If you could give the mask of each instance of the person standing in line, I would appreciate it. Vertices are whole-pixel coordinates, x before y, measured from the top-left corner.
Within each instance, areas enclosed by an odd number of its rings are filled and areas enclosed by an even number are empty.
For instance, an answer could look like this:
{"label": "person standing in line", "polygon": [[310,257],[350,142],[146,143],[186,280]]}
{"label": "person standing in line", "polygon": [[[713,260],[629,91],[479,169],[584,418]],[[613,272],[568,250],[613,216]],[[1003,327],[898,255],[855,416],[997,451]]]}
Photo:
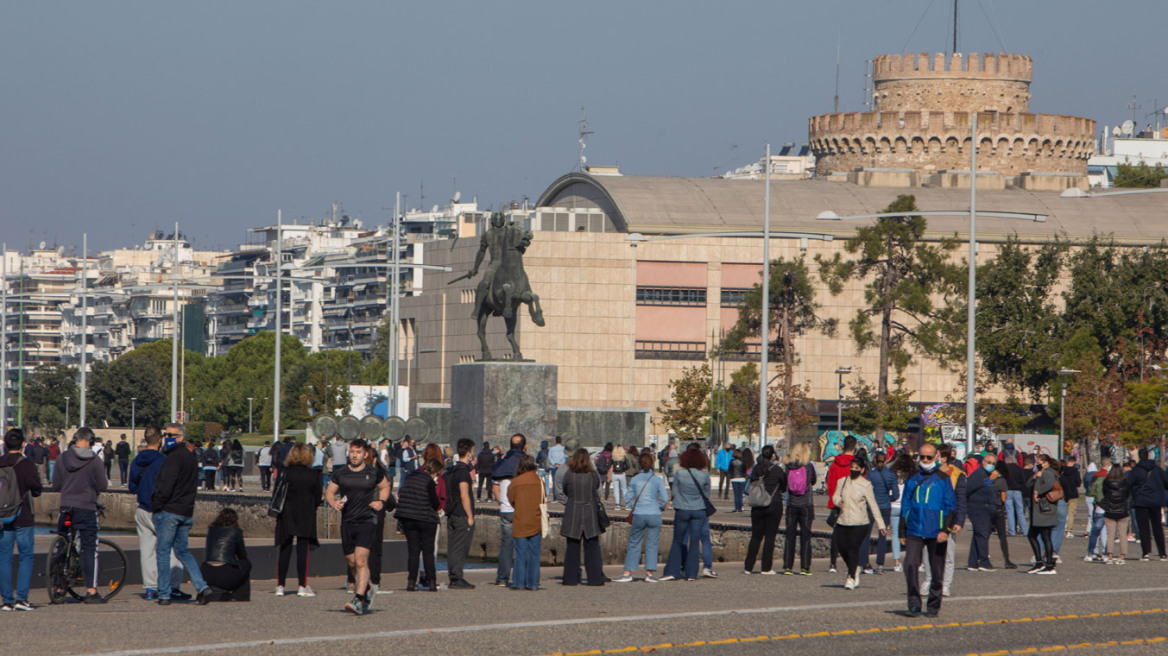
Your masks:
{"label": "person standing in line", "polygon": [[554,443],[550,448],[548,454],[548,458],[551,469],[548,487],[548,502],[561,500],[556,490],[558,488],[557,481],[560,468],[563,467],[566,461],[566,452],[560,435],[554,436]]}
{"label": "person standing in line", "polygon": [[[1026,504],[1024,496],[1028,480],[1031,472],[1027,472],[1026,458],[1033,465],[1033,456],[1025,456],[1022,466],[1016,461],[1020,456],[1014,458],[1007,457],[1001,464],[1004,468],[1003,474],[1007,479],[1008,492],[1006,505],[1007,517],[1007,531],[1009,536],[1024,535],[1028,534],[1028,522],[1026,518]],[[1007,454],[1004,449],[1003,454]]]}
{"label": "person standing in line", "polygon": [[121,487],[127,487],[127,481],[128,469],[132,452],[131,447],[127,440],[127,436],[124,433],[120,435],[120,440],[116,446],[114,452],[118,462],[121,483]]}
{"label": "person standing in line", "polygon": [[526,439],[524,435],[517,433],[510,438],[510,449],[504,457],[496,462],[492,471],[494,497],[498,500],[501,538],[495,586],[508,587],[511,580],[514,554],[513,530],[513,506],[508,502],[507,489],[517,472],[519,460],[525,455]]}
{"label": "person standing in line", "polygon": [[[839,482],[850,475],[850,464],[855,455],[857,447],[857,440],[853,435],[847,435],[842,442],[842,452],[833,459],[826,476],[826,490],[828,497],[828,511],[834,509],[835,490]],[[837,569],[837,561],[839,549],[837,532],[833,531],[830,541],[830,550],[829,573],[835,573]]]}
{"label": "person standing in line", "polygon": [[734,445],[728,442],[717,453],[715,457],[715,468],[719,476],[718,493],[720,498],[726,499],[730,487],[729,480],[729,468],[733,455],[734,449]]}
{"label": "person standing in line", "polygon": [[[144,429],[144,442],[130,466],[128,490],[135,495],[138,503],[135,513],[135,522],[138,536],[140,560],[145,600],[157,601],[158,562],[156,549],[157,537],[151,507],[151,500],[157,478],[165,457],[160,451],[162,436],[158,428],[149,426]],[[183,577],[183,566],[171,550],[169,561],[172,581],[179,582]],[[177,584],[172,586],[171,598],[177,600],[189,599],[190,595],[182,592]]]}
{"label": "person standing in line", "polygon": [[203,606],[210,600],[211,590],[201,575],[199,566],[189,549],[189,533],[192,526],[195,502],[198,486],[198,463],[193,453],[185,442],[185,429],[181,423],[169,423],[163,434],[163,452],[165,456],[156,478],[150,505],[157,540],[156,549],[159,605],[170,605],[172,598],[172,588],[177,589],[179,581],[171,580],[170,557],[171,551],[185,567],[197,592],[198,603]]}
{"label": "person standing in line", "polygon": [[577,586],[580,581],[580,567],[582,550],[588,586],[604,586],[605,578],[598,537],[605,531],[601,526],[600,515],[602,508],[599,492],[602,482],[601,475],[597,473],[587,450],[579,447],[569,460],[562,481],[562,489],[565,499],[560,534],[567,540],[562,581],[564,586]]}
{"label": "person standing in line", "polygon": [[1027,536],[1034,554],[1034,566],[1026,573],[1052,575],[1056,573],[1053,551],[1052,533],[1057,523],[1057,502],[1049,500],[1048,495],[1053,491],[1057,481],[1057,473],[1051,466],[1051,457],[1043,454],[1037,458],[1038,468],[1028,484],[1028,496],[1031,508],[1030,529]]}
{"label": "person standing in line", "polygon": [[673,507],[675,511],[673,538],[662,582],[679,579],[694,580],[699,576],[699,565],[701,554],[701,539],[703,528],[708,522],[704,500],[709,498],[710,478],[708,473],[709,461],[699,448],[687,448],[679,457],[678,468],[671,485]]}
{"label": "person standing in line", "polygon": [[543,483],[538,475],[534,457],[525,454],[520,460],[515,478],[508,487],[507,495],[508,501],[514,509],[513,522],[513,537],[516,555],[513,571],[512,589],[533,591],[539,589],[540,577],[540,562],[542,535],[542,523],[540,507],[544,497]]}
{"label": "person standing in line", "polygon": [[[750,475],[750,485],[763,485],[763,491],[771,497],[767,506],[751,506],[751,535],[744,563],[744,572],[751,575],[761,545],[761,575],[776,575],[773,568],[774,546],[779,524],[783,515],[783,503],[782,494],[787,491],[787,477],[782,465],[772,464],[776,454],[773,445],[765,445],[760,452],[759,460]],[[739,495],[736,490],[735,495],[736,504]]]}
{"label": "person standing in line", "polygon": [[1165,503],[1165,497],[1168,490],[1168,478],[1149,456],[1149,450],[1141,447],[1138,451],[1138,461],[1128,475],[1135,518],[1138,529],[1142,555],[1140,560],[1145,561],[1151,560],[1151,548],[1153,540],[1161,561],[1168,561],[1168,555],[1165,550],[1165,540],[1163,526],[1161,519],[1161,510]]}
{"label": "person standing in line", "polygon": [[654,460],[651,450],[643,449],[638,458],[639,472],[633,477],[625,494],[625,505],[630,508],[632,517],[623,574],[616,582],[631,582],[641,560],[642,544],[644,548],[645,582],[657,583],[656,575],[659,555],[659,538],[662,525],[662,513],[668,505],[669,499],[664,482],[654,474]]}
{"label": "person standing in line", "polygon": [[[1131,495],[1131,486],[1121,467],[1117,464],[1112,466],[1105,477],[1097,483],[1100,492],[1097,501],[1097,508],[1102,511],[1106,535],[1103,539],[1105,556],[1104,563],[1119,565],[1125,565],[1127,545],[1126,537],[1129,514],[1128,506]],[[1112,542],[1119,542],[1118,557],[1114,557],[1114,553],[1111,547]]]}
{"label": "person standing in line", "polygon": [[[11,469],[20,501],[18,513],[11,522],[0,524],[0,596],[2,600],[1,611],[29,611],[35,608],[28,600],[34,563],[34,540],[35,524],[31,497],[40,497],[43,487],[35,464],[20,454],[24,439],[24,432],[17,427],[8,431],[4,436],[5,455],[0,458],[0,469]],[[18,569],[15,588],[12,579],[12,563],[14,550],[19,554]]]}
{"label": "person standing in line", "polygon": [[275,545],[278,549],[276,596],[284,596],[286,579],[295,541],[298,584],[297,597],[314,597],[315,593],[308,584],[308,559],[310,549],[318,546],[316,510],[322,496],[322,478],[309,467],[313,459],[311,449],[305,444],[295,443],[284,464],[281,475],[286,485],[286,491],[283,510],[276,518],[274,534]]}
{"label": "person standing in line", "polygon": [[418,589],[419,556],[424,562],[426,572],[431,573],[423,589],[437,592],[437,581],[434,558],[434,540],[440,519],[438,513],[440,506],[436,480],[445,467],[439,459],[429,458],[424,461],[422,469],[414,471],[407,476],[401,485],[395,517],[400,521],[402,530],[407,540],[407,570],[408,574],[406,590],[411,592]]}
{"label": "person standing in line", "polygon": [[97,508],[97,496],[108,488],[108,483],[103,464],[91,448],[93,433],[89,427],[80,427],[73,436],[74,444],[63,453],[53,481],[53,491],[60,493],[59,501],[61,510],[58,523],[58,533],[63,532],[66,511],[70,511],[74,529],[80,534],[83,576],[88,595],[82,600],[87,603],[105,603],[105,599],[97,594],[95,583],[97,564],[97,535],[99,528]]}
{"label": "person standing in line", "polygon": [[478,454],[475,465],[475,470],[478,477],[478,487],[476,497],[476,501],[482,501],[483,490],[484,486],[487,488],[487,501],[490,502],[494,497],[492,474],[495,463],[495,454],[491,449],[488,441],[484,441],[481,450]]}
{"label": "person standing in line", "polygon": [[989,556],[989,536],[998,508],[998,493],[992,478],[997,463],[996,456],[987,453],[982,459],[981,465],[969,475],[966,486],[967,500],[967,510],[972,528],[972,535],[967,564],[968,571],[992,572],[994,568]]}
{"label": "person standing in line", "polygon": [[[727,467],[726,476],[729,480],[734,502],[734,507],[731,513],[740,513],[743,509],[743,501],[749,473],[741,451],[735,449],[731,455],[731,459]],[[720,451],[718,455],[722,455]]]}
{"label": "person standing in line", "polygon": [[881,535],[886,535],[887,529],[880,512],[872,488],[872,483],[865,477],[869,470],[865,456],[857,456],[851,461],[849,478],[837,485],[833,501],[840,512],[835,531],[839,536],[837,541],[847,569],[847,576],[844,588],[850,590],[858,587],[861,572],[860,561],[860,543],[868,538],[871,520],[875,520]]}
{"label": "person standing in line", "polygon": [[272,450],[270,441],[265,441],[264,445],[259,450],[257,456],[257,465],[259,470],[262,489],[263,492],[269,492],[271,488]]}
{"label": "person standing in line", "polygon": [[358,438],[348,445],[347,457],[349,463],[335,470],[325,493],[326,502],[336,511],[341,513],[341,528],[342,550],[355,578],[355,597],[345,605],[344,610],[362,616],[368,612],[370,575],[368,562],[370,550],[375,546],[378,513],[387,506],[390,487],[378,468],[366,466],[367,453],[365,441]]}
{"label": "person standing in line", "polygon": [[908,617],[918,617],[922,611],[919,571],[926,551],[931,574],[925,615],[936,618],[941,608],[945,555],[949,534],[956,512],[956,499],[950,478],[938,471],[936,446],[927,442],[922,444],[918,452],[919,471],[906,482],[901,499],[900,539],[904,552],[904,570],[907,588]]}
{"label": "person standing in line", "polygon": [[444,475],[449,496],[446,506],[448,537],[447,551],[449,586],[450,590],[474,589],[474,585],[466,581],[463,574],[465,564],[472,544],[475,527],[473,485],[469,463],[474,453],[475,444],[473,440],[462,438],[457,443],[457,460],[452,468],[448,469]]}
{"label": "person standing in line", "polygon": [[811,576],[811,526],[814,519],[814,488],[817,482],[817,473],[811,458],[810,444],[803,442],[799,442],[793,446],[787,460],[786,471],[787,499],[788,498],[784,547],[784,575],[792,575],[794,571],[796,530],[799,534],[800,575]]}
{"label": "person standing in line", "polygon": [[[899,499],[900,488],[896,474],[886,466],[887,456],[885,450],[876,450],[873,455],[874,466],[867,472],[867,479],[872,485],[877,508],[882,519],[885,526],[891,528],[892,504]],[[863,573],[880,575],[884,574],[884,567],[889,541],[887,531],[877,536],[876,569],[871,568],[869,562],[871,523],[869,533],[861,542],[859,556],[863,569]]]}

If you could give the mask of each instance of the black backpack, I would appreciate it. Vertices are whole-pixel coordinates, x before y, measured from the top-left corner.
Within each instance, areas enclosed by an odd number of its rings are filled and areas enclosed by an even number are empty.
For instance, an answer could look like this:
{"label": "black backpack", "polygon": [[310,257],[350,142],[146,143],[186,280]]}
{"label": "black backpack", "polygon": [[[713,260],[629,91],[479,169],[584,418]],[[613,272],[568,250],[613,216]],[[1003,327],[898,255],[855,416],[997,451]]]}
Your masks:
{"label": "black backpack", "polygon": [[601,452],[596,459],[596,469],[598,473],[603,475],[607,473],[612,462],[611,453],[609,452]]}

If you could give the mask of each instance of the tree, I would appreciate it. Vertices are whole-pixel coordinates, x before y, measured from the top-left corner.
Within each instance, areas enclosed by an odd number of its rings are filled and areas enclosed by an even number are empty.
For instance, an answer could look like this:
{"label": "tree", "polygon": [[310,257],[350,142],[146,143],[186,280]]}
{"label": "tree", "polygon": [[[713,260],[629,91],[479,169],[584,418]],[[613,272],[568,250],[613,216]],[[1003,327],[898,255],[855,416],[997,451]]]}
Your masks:
{"label": "tree", "polygon": [[[782,403],[777,414],[771,414],[768,400],[768,420],[783,424],[787,439],[793,439],[805,409],[805,396],[794,382],[794,370],[798,359],[795,350],[796,338],[813,330],[834,334],[837,322],[833,319],[822,319],[817,314],[820,307],[814,300],[815,293],[805,261],[801,258],[794,260],[777,259],[771,263],[768,295],[769,312],[768,323],[776,330],[776,339],[768,340],[768,360],[780,363],[781,391]],[[744,351],[747,338],[760,339],[762,319],[762,285],[757,283],[747,294],[739,310],[738,319],[725,338],[720,348],[729,351]]]}
{"label": "tree", "polygon": [[[878,219],[874,225],[859,228],[855,237],[846,243],[844,250],[856,258],[844,260],[838,252],[830,259],[817,257],[821,276],[834,296],[840,294],[849,280],[866,280],[864,295],[866,308],[861,308],[849,324],[854,342],[861,350],[876,346],[879,352],[876,399],[877,405],[886,409],[877,415],[882,421],[893,416],[888,409],[899,404],[890,399],[890,366],[900,376],[912,360],[912,348],[945,364],[950,361],[954,353],[952,346],[946,346],[944,336],[951,333],[952,316],[943,310],[950,306],[947,299],[960,290],[961,272],[947,257],[956,246],[955,240],[945,239],[936,244],[925,243],[926,219],[918,216],[897,216]],[[901,195],[881,213],[915,212],[917,208],[913,195]],[[875,431],[882,434],[888,428],[878,424]]]}
{"label": "tree", "polygon": [[48,431],[56,431],[66,427],[66,404],[65,397],[70,397],[72,402],[68,409],[72,417],[77,418],[79,398],[76,369],[59,365],[45,365],[38,368],[25,380],[23,394],[23,418],[26,425],[39,427]]}
{"label": "tree", "polygon": [[1168,173],[1161,164],[1157,164],[1153,167],[1142,161],[1136,164],[1122,163],[1117,165],[1116,178],[1112,181],[1115,187],[1153,188],[1161,186],[1161,180],[1168,178]]}
{"label": "tree", "polygon": [[731,380],[726,390],[726,422],[736,433],[750,437],[757,433],[760,423],[759,368],[753,362],[749,362],[731,374]]}
{"label": "tree", "polygon": [[309,423],[317,414],[336,414],[338,410],[343,414],[348,414],[352,403],[352,396],[347,379],[347,367],[341,366],[338,372],[335,361],[341,361],[350,356],[359,358],[358,354],[343,351],[336,353],[326,350],[308,356],[299,362],[296,369],[290,377],[295,389],[300,390],[298,395],[299,411],[297,419],[300,423]]}
{"label": "tree", "polygon": [[[1117,436],[1123,423],[1120,409],[1125,406],[1126,389],[1122,375],[1116,368],[1106,368],[1099,361],[1098,350],[1084,349],[1071,362],[1071,368],[1080,371],[1068,379],[1065,415],[1065,436],[1067,444],[1072,444],[1079,439],[1085,438],[1085,449],[1090,460],[1098,462],[1101,443]],[[1061,407],[1061,383],[1058,394],[1052,393],[1052,401],[1047,408],[1058,408],[1050,413],[1056,417]]]}
{"label": "tree", "polygon": [[170,357],[167,355],[165,372],[158,365],[152,349],[155,343],[131,351],[108,363],[96,363],[88,380],[88,397],[90,405],[88,423],[94,425],[130,426],[132,422],[142,426],[151,425],[160,426],[169,420]]}
{"label": "tree", "polygon": [[851,385],[852,399],[842,409],[843,419],[853,432],[864,435],[871,435],[877,439],[883,438],[885,432],[905,431],[914,414],[909,400],[912,393],[903,389],[903,378],[896,379],[896,388],[888,393],[884,399],[880,399],[873,391],[872,387],[862,379],[855,380]]}
{"label": "tree", "polygon": [[1165,433],[1168,432],[1168,380],[1160,379],[1149,382],[1129,382],[1126,386],[1127,395],[1123,404],[1118,411],[1118,416],[1122,429],[1119,433],[1120,440],[1127,447],[1142,447],[1156,442],[1163,451]]}
{"label": "tree", "polygon": [[712,387],[712,373],[708,362],[683,369],[681,377],[669,382],[672,400],[666,399],[657,409],[667,430],[677,434],[680,439],[686,441],[698,440],[706,433],[709,415],[709,398]]}

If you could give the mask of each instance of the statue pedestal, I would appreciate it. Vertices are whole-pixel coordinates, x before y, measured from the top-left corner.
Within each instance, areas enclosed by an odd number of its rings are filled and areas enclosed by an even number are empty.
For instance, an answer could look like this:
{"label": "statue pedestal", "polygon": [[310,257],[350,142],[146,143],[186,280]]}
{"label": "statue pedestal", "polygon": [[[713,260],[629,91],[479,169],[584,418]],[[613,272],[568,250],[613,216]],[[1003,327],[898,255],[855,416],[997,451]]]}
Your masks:
{"label": "statue pedestal", "polygon": [[452,445],[462,438],[472,439],[479,445],[486,439],[492,446],[502,444],[505,452],[509,438],[516,433],[524,433],[530,446],[556,433],[558,420],[557,399],[558,366],[550,364],[527,362],[495,361],[454,364],[451,368],[452,384],[450,439]]}

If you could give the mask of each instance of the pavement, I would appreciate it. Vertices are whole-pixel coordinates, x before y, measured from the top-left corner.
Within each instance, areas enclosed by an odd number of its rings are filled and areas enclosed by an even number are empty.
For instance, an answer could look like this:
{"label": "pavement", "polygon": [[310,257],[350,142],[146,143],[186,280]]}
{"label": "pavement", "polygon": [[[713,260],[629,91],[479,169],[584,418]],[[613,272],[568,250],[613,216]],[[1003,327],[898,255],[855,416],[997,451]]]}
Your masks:
{"label": "pavement", "polygon": [[[951,597],[945,599],[939,619],[906,618],[903,574],[865,575],[856,591],[843,590],[844,575],[826,573],[827,560],[816,560],[813,577],[743,575],[736,564],[718,563],[719,578],[689,582],[608,584],[601,587],[564,587],[558,583],[559,568],[543,568],[540,591],[523,592],[493,586],[494,570],[468,570],[467,578],[479,587],[473,591],[404,592],[405,575],[387,573],[369,616],[355,617],[340,610],[349,597],[340,578],[313,579],[316,598],[274,597],[272,581],[255,581],[251,603],[175,604],[164,608],[140,599],[137,589],[127,589],[105,605],[68,604],[0,614],[0,654],[149,654],[156,653],[328,655],[358,651],[391,654],[555,654],[660,653],[669,656],[759,654],[985,654],[1031,653],[1072,650],[1084,654],[1168,654],[1168,563],[1130,560],[1123,567],[1082,562],[1085,539],[1072,537],[1063,546],[1067,557],[1056,576],[1036,576],[1008,570],[985,573],[957,569]],[[45,604],[45,591],[33,590],[33,604]],[[1015,537],[1011,545],[1022,553],[1023,542]],[[619,567],[609,567],[608,575],[619,576]]]}

